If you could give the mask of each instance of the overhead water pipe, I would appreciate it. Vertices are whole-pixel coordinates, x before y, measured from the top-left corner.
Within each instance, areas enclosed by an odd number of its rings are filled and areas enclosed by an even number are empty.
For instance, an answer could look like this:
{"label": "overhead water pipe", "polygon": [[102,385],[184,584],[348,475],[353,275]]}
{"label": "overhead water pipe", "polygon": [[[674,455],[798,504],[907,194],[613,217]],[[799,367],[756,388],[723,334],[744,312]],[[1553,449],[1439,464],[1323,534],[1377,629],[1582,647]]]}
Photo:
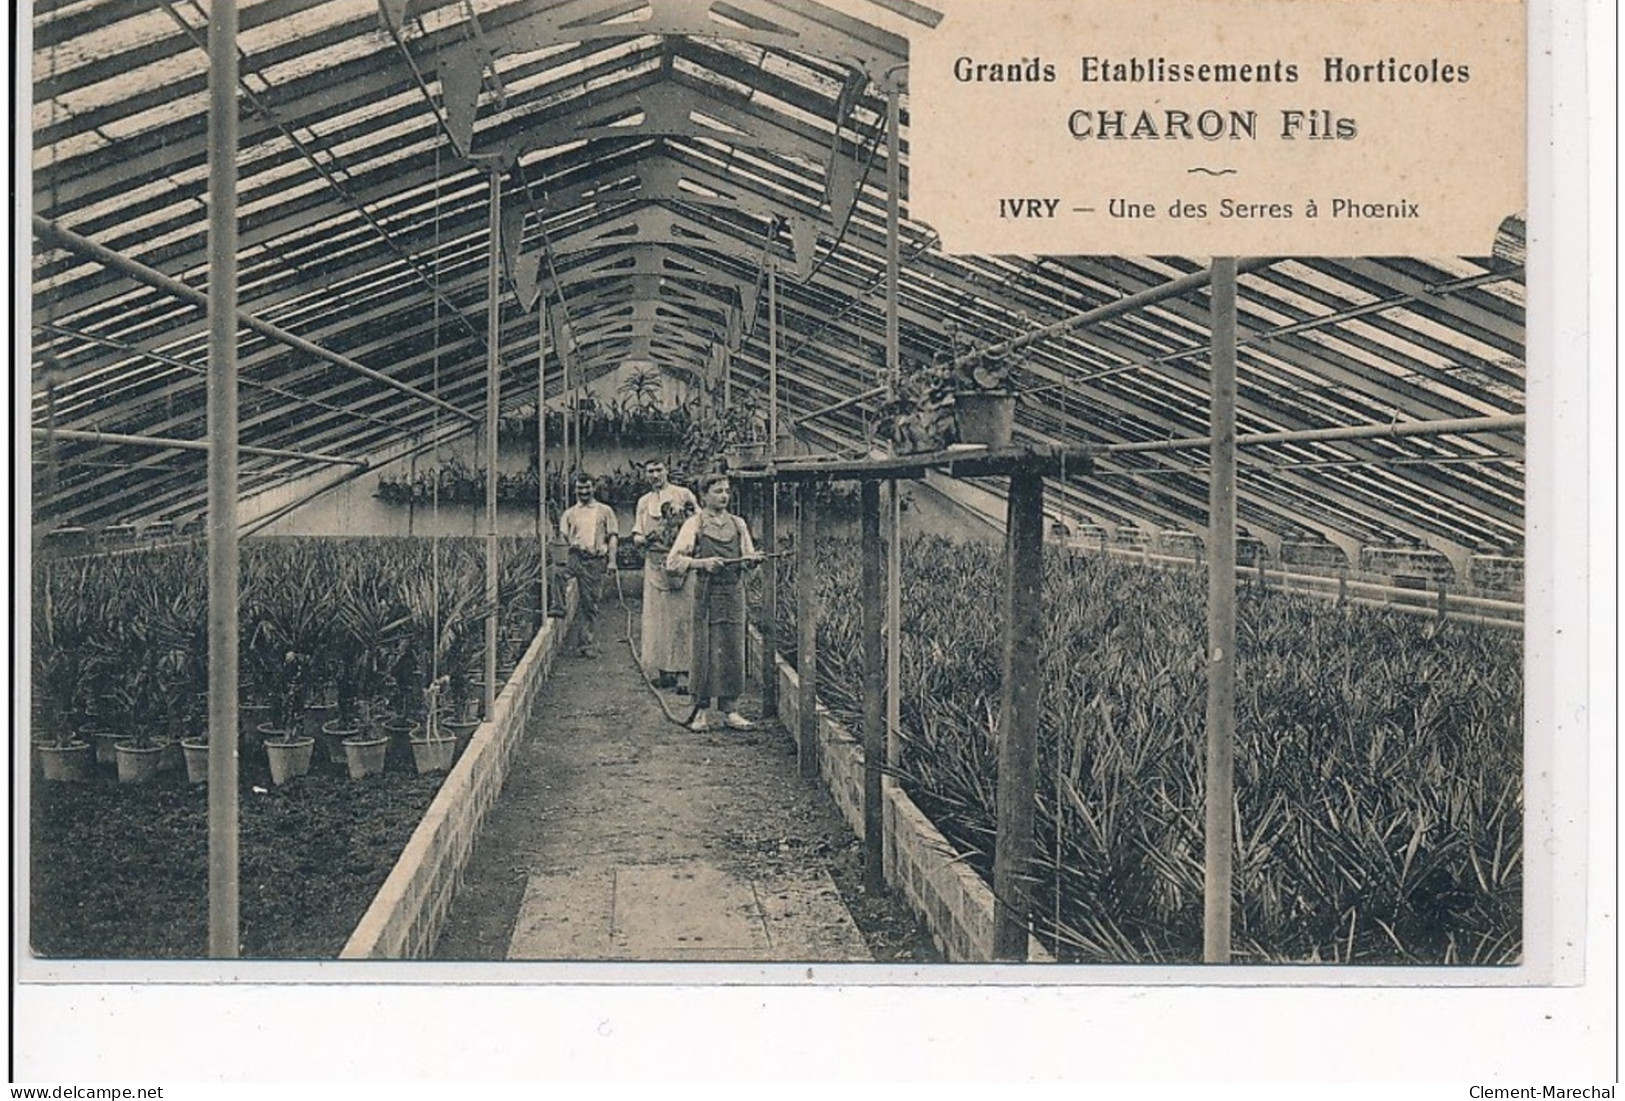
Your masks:
{"label": "overhead water pipe", "polygon": [[[216,444],[210,440],[190,440],[111,433],[91,430],[51,429],[35,427],[31,431],[35,438],[55,437],[60,440],[195,451],[212,452]],[[242,445],[238,444],[236,451],[241,454],[287,459],[335,465],[349,465],[365,469],[369,464],[366,460],[350,458],[335,455]]]}
{"label": "overhead water pipe", "polygon": [[[1235,437],[1236,446],[1257,446],[1273,444],[1450,435],[1467,435],[1479,433],[1523,430],[1526,423],[1525,414],[1508,414],[1473,418],[1460,418],[1347,426],[1253,434]],[[1100,449],[1102,454],[1144,453],[1211,447],[1213,436],[1111,444]]]}

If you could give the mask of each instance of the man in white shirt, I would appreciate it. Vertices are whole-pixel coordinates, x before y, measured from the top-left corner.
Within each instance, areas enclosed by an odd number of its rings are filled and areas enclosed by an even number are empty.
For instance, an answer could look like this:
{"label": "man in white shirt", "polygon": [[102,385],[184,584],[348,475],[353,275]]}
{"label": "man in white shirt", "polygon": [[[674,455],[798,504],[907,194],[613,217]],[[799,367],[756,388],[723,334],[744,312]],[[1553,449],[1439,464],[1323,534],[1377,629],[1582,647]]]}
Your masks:
{"label": "man in white shirt", "polygon": [[596,657],[599,653],[596,638],[597,617],[607,574],[617,572],[618,522],[612,507],[595,499],[595,483],[592,476],[582,473],[575,480],[576,503],[566,510],[560,518],[560,533],[567,547],[566,573],[577,580],[578,602],[573,634],[581,657]]}

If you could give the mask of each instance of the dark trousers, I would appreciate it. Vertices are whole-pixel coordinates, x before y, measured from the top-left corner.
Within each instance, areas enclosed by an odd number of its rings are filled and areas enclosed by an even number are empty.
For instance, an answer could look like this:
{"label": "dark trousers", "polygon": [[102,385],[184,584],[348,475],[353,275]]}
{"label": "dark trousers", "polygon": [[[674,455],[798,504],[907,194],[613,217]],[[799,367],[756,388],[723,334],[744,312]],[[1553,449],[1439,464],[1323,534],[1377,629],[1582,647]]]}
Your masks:
{"label": "dark trousers", "polygon": [[577,580],[578,602],[573,631],[575,645],[585,648],[596,644],[596,628],[607,572],[608,556],[593,556],[571,549],[565,564],[566,575]]}

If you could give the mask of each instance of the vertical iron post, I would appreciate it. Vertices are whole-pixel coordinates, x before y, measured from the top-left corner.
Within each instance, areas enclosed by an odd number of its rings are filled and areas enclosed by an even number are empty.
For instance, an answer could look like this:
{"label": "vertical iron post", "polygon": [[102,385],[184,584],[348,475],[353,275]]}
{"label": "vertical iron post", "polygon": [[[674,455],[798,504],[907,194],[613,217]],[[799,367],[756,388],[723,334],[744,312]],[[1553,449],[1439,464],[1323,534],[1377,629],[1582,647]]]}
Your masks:
{"label": "vertical iron post", "polygon": [[1208,647],[1208,687],[1206,717],[1206,783],[1204,861],[1204,963],[1228,963],[1231,955],[1231,899],[1234,809],[1233,772],[1235,705],[1236,579],[1236,259],[1214,258],[1211,291],[1212,389],[1211,404]]}
{"label": "vertical iron post", "polygon": [[[900,91],[893,73],[887,92],[888,147],[887,151],[886,316],[887,396],[895,397],[900,381],[900,196],[901,186]],[[887,731],[885,756],[888,766],[894,769],[900,764],[900,677],[901,504],[899,482],[893,480],[888,483],[889,522],[888,533],[886,616],[886,701]]]}
{"label": "vertical iron post", "polygon": [[500,612],[498,607],[497,516],[499,373],[500,308],[499,293],[501,190],[500,166],[494,162],[490,166],[489,251],[487,279],[487,340],[488,350],[485,427],[486,474],[485,499],[486,538],[486,603],[484,680],[484,714],[487,721],[493,716],[496,693],[497,643]]}
{"label": "vertical iron post", "polygon": [[767,266],[769,369],[768,375],[769,389],[769,439],[768,454],[775,457],[778,453],[779,408],[778,393],[778,377],[779,373],[778,356],[779,346],[778,321],[777,265],[770,251],[765,262]]}
{"label": "vertical iron post", "polygon": [[816,707],[817,667],[817,621],[819,613],[817,594],[817,558],[813,550],[816,538],[817,521],[812,482],[803,482],[800,486],[799,528],[797,534],[797,616],[798,628],[797,659],[799,686],[798,699],[799,720],[798,755],[799,772],[803,776],[816,776],[818,771],[818,727]]}
{"label": "vertical iron post", "polygon": [[[763,654],[761,659],[762,705],[764,718],[778,714],[778,681],[774,662],[778,647],[777,622],[777,605],[779,582],[778,558],[768,560],[764,581]],[[778,354],[779,350],[777,280],[777,265],[772,255],[771,243],[766,257],[768,305],[769,414],[769,440],[767,452],[770,459],[778,455],[779,402],[778,397]],[[765,483],[766,500],[762,504],[762,536],[767,552],[776,553],[778,539],[777,516],[778,488],[776,480],[770,479]]]}
{"label": "vertical iron post", "polygon": [[886,751],[885,706],[885,668],[882,637],[882,555],[880,501],[880,486],[878,480],[864,480],[861,484],[861,548],[862,574],[860,599],[862,622],[863,681],[864,821],[864,869],[865,889],[874,892],[884,888],[884,846],[883,763]]}
{"label": "vertical iron post", "polygon": [[994,870],[995,913],[993,959],[1003,961],[1026,961],[1028,955],[1031,872],[1036,793],[1038,708],[1040,667],[1043,513],[1043,479],[1037,472],[1024,471],[1011,475],[1008,502],[1004,607],[1003,669],[999,723]]}
{"label": "vertical iron post", "polygon": [[548,335],[546,298],[539,303],[538,315],[537,446],[538,498],[540,573],[538,631],[547,624],[550,596],[550,555],[551,527],[546,505],[547,497],[546,470],[547,439],[545,405],[545,370]]}
{"label": "vertical iron post", "polygon": [[209,21],[209,279],[207,313],[210,337],[207,388],[207,419],[211,447],[208,456],[209,725],[208,808],[209,955],[213,958],[236,958],[239,954],[238,666],[239,618],[237,327],[237,155],[239,134],[237,29],[238,17],[235,3],[212,4]]}
{"label": "vertical iron post", "polygon": [[[780,579],[780,559],[768,558],[763,576],[762,649],[759,665],[760,669],[763,718],[772,718],[778,715],[778,680],[775,661],[779,646],[779,631],[778,606]],[[778,543],[777,482],[771,479],[765,482],[766,501],[763,507],[760,530],[764,549],[771,554],[776,552]]]}

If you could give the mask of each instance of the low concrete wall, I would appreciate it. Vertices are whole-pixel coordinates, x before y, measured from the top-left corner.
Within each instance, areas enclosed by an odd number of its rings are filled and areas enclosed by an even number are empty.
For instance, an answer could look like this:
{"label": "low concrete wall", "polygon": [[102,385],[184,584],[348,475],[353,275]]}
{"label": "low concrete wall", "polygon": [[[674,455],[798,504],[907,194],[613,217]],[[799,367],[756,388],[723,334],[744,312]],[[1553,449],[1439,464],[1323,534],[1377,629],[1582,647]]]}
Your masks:
{"label": "low concrete wall", "polygon": [[[904,897],[949,960],[959,962],[991,962],[995,905],[991,888],[962,858],[891,777],[882,778],[884,843],[883,870],[887,882]],[[820,773],[840,813],[858,838],[864,838],[864,753],[860,741],[818,705],[818,744],[815,749]],[[780,721],[799,739],[799,678],[795,669],[779,655],[773,657],[779,684]],[[748,666],[759,676],[762,656],[761,637],[753,627],[749,633]],[[1054,962],[1053,957],[1033,938],[1027,951],[1031,962]]]}
{"label": "low concrete wall", "polygon": [[574,585],[568,591],[565,618],[550,620],[536,636],[494,704],[493,712],[473,733],[470,743],[449,773],[386,880],[340,954],[339,959],[424,959],[433,949],[471,857],[481,825],[499,795],[531,708],[549,675],[562,639],[566,637],[577,604]]}

